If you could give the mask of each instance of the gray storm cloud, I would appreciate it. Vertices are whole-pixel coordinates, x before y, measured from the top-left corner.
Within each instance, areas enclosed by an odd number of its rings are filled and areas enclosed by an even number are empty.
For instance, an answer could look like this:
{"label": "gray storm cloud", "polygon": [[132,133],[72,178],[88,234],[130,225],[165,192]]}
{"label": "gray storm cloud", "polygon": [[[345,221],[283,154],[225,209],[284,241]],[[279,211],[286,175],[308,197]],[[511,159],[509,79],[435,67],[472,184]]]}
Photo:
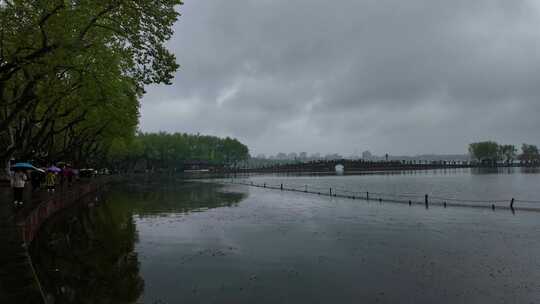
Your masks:
{"label": "gray storm cloud", "polygon": [[540,6],[537,1],[471,0],[344,0],[338,1],[292,0],[186,0],[170,46],[176,54],[181,67],[172,86],[150,87],[143,100],[141,126],[143,131],[168,131],[197,132],[236,137],[250,146],[252,154],[297,151],[351,153],[368,149],[376,153],[406,154],[427,153],[465,153],[467,143],[477,140],[492,139],[507,143],[540,142]]}

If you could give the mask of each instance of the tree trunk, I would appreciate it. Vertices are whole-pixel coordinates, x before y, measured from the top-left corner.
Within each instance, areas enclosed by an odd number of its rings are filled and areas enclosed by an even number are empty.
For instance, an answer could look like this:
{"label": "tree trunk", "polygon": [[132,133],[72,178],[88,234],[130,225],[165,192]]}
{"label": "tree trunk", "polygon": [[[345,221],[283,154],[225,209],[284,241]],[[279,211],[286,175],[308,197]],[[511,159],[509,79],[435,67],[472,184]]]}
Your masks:
{"label": "tree trunk", "polygon": [[9,159],[2,159],[1,162],[3,168],[2,169],[0,172],[0,181],[5,180],[9,180],[10,178],[10,163]]}

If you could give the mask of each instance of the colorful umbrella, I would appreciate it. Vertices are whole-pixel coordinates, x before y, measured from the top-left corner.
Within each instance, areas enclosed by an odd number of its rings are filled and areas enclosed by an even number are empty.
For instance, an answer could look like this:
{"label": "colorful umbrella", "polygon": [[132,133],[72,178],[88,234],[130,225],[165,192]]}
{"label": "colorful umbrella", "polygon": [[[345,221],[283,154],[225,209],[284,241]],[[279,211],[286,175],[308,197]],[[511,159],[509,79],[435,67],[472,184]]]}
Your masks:
{"label": "colorful umbrella", "polygon": [[57,173],[62,171],[61,169],[55,166],[52,166],[48,168],[47,167],[47,171],[53,172]]}

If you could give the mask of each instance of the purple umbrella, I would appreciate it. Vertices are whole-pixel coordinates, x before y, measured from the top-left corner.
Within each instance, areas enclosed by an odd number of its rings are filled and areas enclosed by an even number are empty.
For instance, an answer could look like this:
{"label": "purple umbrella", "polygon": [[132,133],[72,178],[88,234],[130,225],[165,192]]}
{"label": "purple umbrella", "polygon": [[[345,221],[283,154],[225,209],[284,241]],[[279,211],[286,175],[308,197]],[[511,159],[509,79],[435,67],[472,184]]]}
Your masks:
{"label": "purple umbrella", "polygon": [[47,167],[47,171],[53,172],[57,173],[62,171],[61,169],[55,166],[52,166],[48,168]]}

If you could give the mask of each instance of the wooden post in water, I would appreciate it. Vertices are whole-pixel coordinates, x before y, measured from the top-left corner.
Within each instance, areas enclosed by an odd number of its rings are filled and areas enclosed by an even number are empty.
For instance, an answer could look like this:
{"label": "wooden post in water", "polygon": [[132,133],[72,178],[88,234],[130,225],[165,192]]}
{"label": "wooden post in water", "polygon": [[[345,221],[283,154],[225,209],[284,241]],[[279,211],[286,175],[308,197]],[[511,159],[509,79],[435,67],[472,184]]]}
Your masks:
{"label": "wooden post in water", "polygon": [[428,194],[425,194],[425,204],[427,208],[428,205]]}
{"label": "wooden post in water", "polygon": [[370,201],[369,200],[369,192],[366,192],[366,200]]}
{"label": "wooden post in water", "polygon": [[332,196],[332,188],[330,188],[329,191],[330,196]]}
{"label": "wooden post in water", "polygon": [[410,206],[412,205],[412,201],[410,199],[408,203],[409,203],[409,207]]}
{"label": "wooden post in water", "polygon": [[514,203],[514,198],[511,199],[510,208],[513,209],[514,207],[513,208]]}
{"label": "wooden post in water", "polygon": [[283,184],[280,185],[280,190],[283,191]]}
{"label": "wooden post in water", "polygon": [[266,188],[266,183],[265,184],[264,182],[263,187]]}

